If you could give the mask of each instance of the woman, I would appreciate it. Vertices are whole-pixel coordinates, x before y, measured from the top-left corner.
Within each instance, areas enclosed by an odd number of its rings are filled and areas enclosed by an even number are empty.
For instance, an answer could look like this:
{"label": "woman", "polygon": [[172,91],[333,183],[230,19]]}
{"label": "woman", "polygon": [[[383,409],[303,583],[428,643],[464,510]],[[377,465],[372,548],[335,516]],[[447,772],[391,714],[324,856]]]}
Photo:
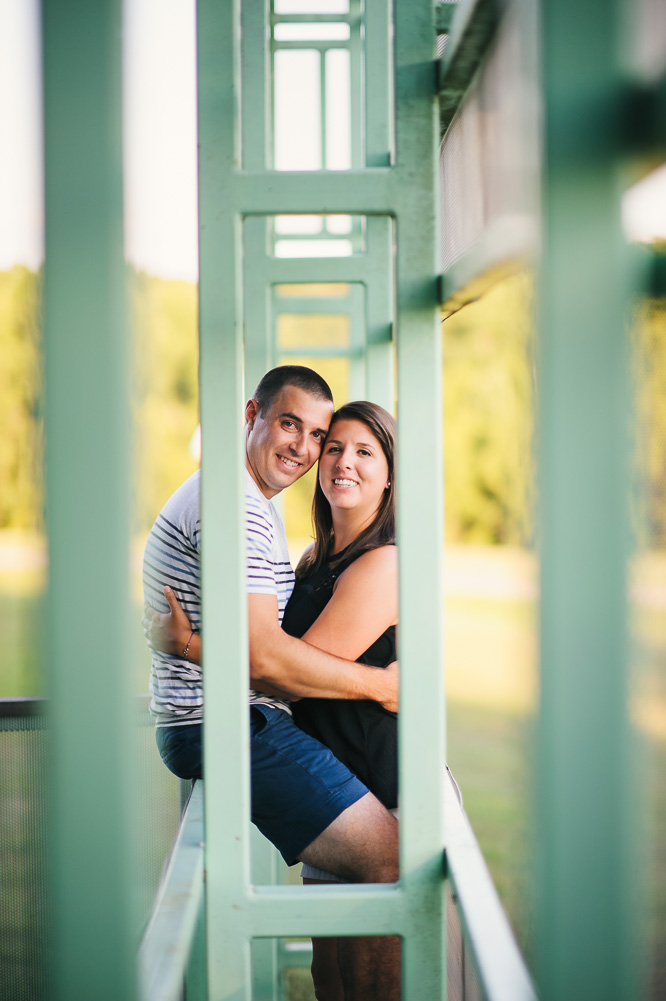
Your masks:
{"label": "woman", "polygon": [[[346,659],[384,668],[396,659],[395,639],[398,605],[394,483],[395,421],[385,409],[363,400],[342,406],[334,415],[319,462],[317,483],[313,501],[314,542],[299,561],[294,590],[284,615],[283,628],[311,644]],[[305,699],[292,704],[295,719],[301,727],[330,748],[390,810],[397,806],[397,717],[375,702]],[[313,976],[317,998],[336,1001],[345,997],[339,969],[336,938],[313,940]],[[175,616],[161,616],[150,626],[151,640],[163,649],[181,649],[190,632],[188,620],[171,593],[168,597]],[[303,866],[304,882],[340,881],[333,875]]]}
{"label": "woman", "polygon": [[[348,659],[383,668],[396,659],[395,626],[397,619],[397,553],[394,546],[395,530],[393,474],[395,421],[384,409],[365,401],[345,405],[335,414],[321,455],[313,502],[314,541],[297,566],[295,587],[286,609],[282,625],[287,632]],[[294,718],[303,729],[327,745],[353,771],[390,810],[397,807],[397,717],[375,702],[307,698],[293,704]]]}

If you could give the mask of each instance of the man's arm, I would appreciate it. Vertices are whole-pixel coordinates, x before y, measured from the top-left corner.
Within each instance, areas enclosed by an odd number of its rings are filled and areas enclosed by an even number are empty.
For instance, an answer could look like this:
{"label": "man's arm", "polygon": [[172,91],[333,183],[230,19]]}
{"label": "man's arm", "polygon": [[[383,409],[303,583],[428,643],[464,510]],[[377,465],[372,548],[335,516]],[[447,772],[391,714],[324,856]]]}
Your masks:
{"label": "man's arm", "polygon": [[261,691],[277,691],[289,698],[314,697],[349,699],[368,699],[380,702],[387,709],[397,712],[398,694],[398,677],[397,666],[383,670],[343,660],[284,632],[278,622],[277,597],[251,593],[248,597],[249,615],[250,674],[251,686]]}
{"label": "man's arm", "polygon": [[391,545],[362,555],[340,576],[333,597],[301,641],[289,636],[277,625],[277,601],[270,595],[249,595],[249,616],[251,679],[256,688],[268,685],[291,696],[377,700],[390,709],[397,710],[397,666],[382,670],[353,663],[388,627],[397,622],[397,550]]}

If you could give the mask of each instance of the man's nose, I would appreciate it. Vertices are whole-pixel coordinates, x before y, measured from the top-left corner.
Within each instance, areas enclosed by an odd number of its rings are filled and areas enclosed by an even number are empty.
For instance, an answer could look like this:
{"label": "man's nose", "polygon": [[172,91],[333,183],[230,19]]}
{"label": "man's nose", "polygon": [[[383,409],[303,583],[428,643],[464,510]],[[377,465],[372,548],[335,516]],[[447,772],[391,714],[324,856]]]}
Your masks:
{"label": "man's nose", "polygon": [[290,449],[294,455],[303,455],[307,450],[308,433],[302,430],[295,438],[293,438],[290,444]]}

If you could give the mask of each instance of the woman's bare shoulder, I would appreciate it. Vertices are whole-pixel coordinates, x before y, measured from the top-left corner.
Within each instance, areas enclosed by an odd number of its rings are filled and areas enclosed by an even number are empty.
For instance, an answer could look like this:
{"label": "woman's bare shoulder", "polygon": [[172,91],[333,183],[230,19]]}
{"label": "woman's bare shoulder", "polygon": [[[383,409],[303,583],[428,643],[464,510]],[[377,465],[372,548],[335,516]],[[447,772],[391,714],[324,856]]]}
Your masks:
{"label": "woman's bare shoulder", "polygon": [[353,578],[357,576],[376,575],[397,575],[398,569],[398,551],[396,545],[388,544],[368,551],[359,556],[340,576],[340,580],[345,577]]}

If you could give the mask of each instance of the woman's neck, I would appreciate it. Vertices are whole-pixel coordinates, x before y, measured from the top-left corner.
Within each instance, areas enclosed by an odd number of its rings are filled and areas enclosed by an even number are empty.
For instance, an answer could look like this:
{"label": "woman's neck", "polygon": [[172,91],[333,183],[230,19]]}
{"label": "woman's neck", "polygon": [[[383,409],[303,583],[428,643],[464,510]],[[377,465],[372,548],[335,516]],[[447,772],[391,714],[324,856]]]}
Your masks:
{"label": "woman's neck", "polygon": [[331,555],[335,555],[339,553],[350,545],[372,521],[372,518],[359,519],[358,516],[354,517],[355,512],[351,511],[335,511],[332,517],[334,538],[331,550]]}

